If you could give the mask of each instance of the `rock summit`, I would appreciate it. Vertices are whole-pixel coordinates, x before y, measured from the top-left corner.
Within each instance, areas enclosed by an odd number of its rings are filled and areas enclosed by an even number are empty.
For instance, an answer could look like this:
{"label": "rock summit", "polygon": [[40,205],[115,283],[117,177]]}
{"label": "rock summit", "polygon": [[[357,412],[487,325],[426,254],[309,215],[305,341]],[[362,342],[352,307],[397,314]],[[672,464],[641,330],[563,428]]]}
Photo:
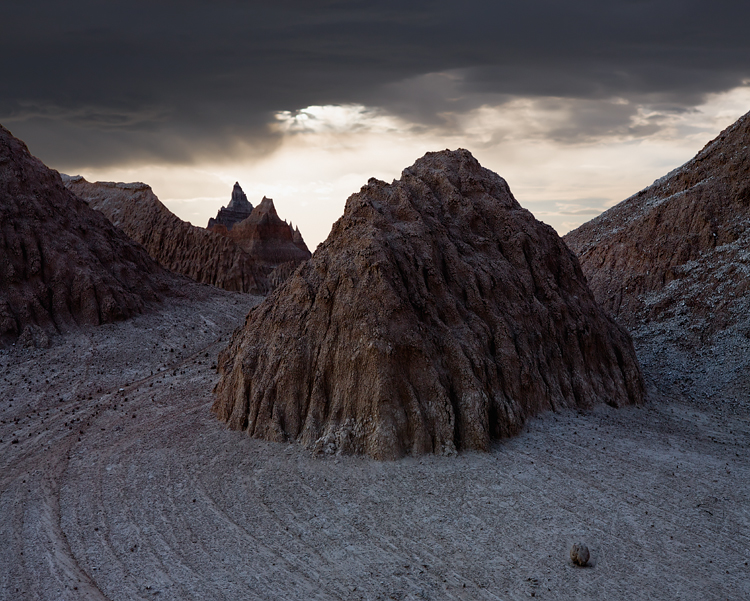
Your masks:
{"label": "rock summit", "polygon": [[[310,258],[311,254],[306,245],[299,230],[279,217],[272,199],[264,196],[260,203],[242,221],[235,223],[229,228],[217,221],[209,222],[209,231],[225,236],[254,258],[263,269],[268,272],[268,280],[271,288],[275,288],[289,276],[299,264]],[[232,202],[239,187],[236,184]]]}
{"label": "rock summit", "polygon": [[[222,232],[263,263],[274,266],[291,261],[298,263],[308,259],[311,255],[298,229],[279,217],[272,199],[264,197],[247,218],[233,227],[230,231]],[[220,227],[214,231],[223,231]]]}
{"label": "rock summit", "polygon": [[253,210],[253,205],[248,201],[247,197],[237,181],[233,188],[230,201],[227,207],[221,207],[216,218],[210,218],[206,229],[213,229],[216,225],[220,225],[224,227],[229,231],[238,223],[249,217]]}

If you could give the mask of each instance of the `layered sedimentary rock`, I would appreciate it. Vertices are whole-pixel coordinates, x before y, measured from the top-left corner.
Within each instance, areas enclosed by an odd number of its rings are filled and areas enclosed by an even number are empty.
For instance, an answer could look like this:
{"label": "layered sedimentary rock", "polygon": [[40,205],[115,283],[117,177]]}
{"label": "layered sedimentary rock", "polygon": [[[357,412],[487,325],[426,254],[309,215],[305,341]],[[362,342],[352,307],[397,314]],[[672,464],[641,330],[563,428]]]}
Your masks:
{"label": "layered sedimentary rock", "polygon": [[209,230],[218,225],[225,227],[227,231],[231,231],[234,225],[249,217],[253,210],[253,206],[248,200],[246,195],[237,181],[233,188],[230,201],[227,207],[222,207],[217,214],[216,218],[210,218],[207,227]]}
{"label": "layered sedimentary rock", "polygon": [[78,324],[98,324],[126,318],[145,309],[150,301],[155,301],[181,285],[181,281],[153,261],[144,250],[97,212],[64,187],[60,175],[31,155],[24,144],[0,125],[0,344],[8,344],[24,333],[24,340],[41,340],[49,333],[65,331]]}
{"label": "layered sedimentary rock", "polygon": [[267,275],[268,284],[272,290],[291,274],[298,265],[310,258],[311,254],[306,245],[299,230],[280,218],[271,199],[264,197],[255,209],[247,200],[239,185],[235,184],[231,201],[228,207],[250,207],[250,212],[241,221],[227,220],[224,207],[220,210],[216,220],[211,219],[207,227],[210,231],[230,239],[255,259],[264,269]]}
{"label": "layered sedimentary rock", "polygon": [[144,247],[152,257],[169,270],[185,275],[197,281],[230,290],[266,295],[272,288],[269,278],[271,269],[231,240],[226,237],[192,225],[180,219],[161,203],[148,185],[141,183],[88,182],[80,176],[66,178],[66,186],[89,204],[93,208],[102,213],[129,236]]}
{"label": "layered sedimentary rock", "polygon": [[749,313],[750,268],[750,121],[749,113],[720,134],[690,161],[564,237],[565,241],[578,256],[590,286],[600,303],[619,320],[632,328],[648,323],[679,318],[682,342],[696,348],[714,334]]}
{"label": "layered sedimentary rock", "polygon": [[589,290],[576,259],[555,232],[518,205],[503,178],[480,166],[467,150],[428,153],[391,184],[372,179],[347,201],[345,211],[316,253],[259,306],[252,310],[219,359],[220,379],[213,408],[219,418],[253,436],[275,441],[294,440],[327,452],[359,453],[382,459],[429,452],[450,454],[461,449],[487,449],[492,439],[516,434],[528,417],[546,409],[592,406],[600,401],[616,406],[643,401],[643,382],[629,335],[600,309]]}
{"label": "layered sedimentary rock", "polygon": [[217,227],[214,231],[221,232],[255,257],[262,263],[274,268],[285,263],[292,262],[296,265],[310,258],[311,254],[307,248],[298,229],[294,230],[292,226],[278,216],[272,199],[264,197],[259,205],[254,208],[250,216],[233,227],[229,232]]}

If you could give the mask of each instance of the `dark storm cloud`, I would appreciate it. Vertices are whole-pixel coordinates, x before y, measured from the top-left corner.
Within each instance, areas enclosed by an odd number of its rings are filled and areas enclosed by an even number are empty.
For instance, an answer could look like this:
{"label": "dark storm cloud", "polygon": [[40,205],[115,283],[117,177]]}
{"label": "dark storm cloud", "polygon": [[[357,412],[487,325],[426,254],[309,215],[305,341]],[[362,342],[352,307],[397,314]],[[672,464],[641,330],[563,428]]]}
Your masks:
{"label": "dark storm cloud", "polygon": [[[296,110],[309,105],[355,103],[378,106],[426,126],[446,125],[446,114],[519,96],[556,97],[593,100],[616,97],[686,111],[708,93],[730,89],[750,76],[750,41],[745,30],[750,8],[743,3],[664,0],[658,1],[564,2],[549,0],[465,2],[407,2],[349,1],[249,3],[236,1],[114,2],[75,0],[67,3],[29,1],[4,7],[0,28],[0,121],[29,142],[34,152],[55,165],[89,165],[148,159],[187,162],[194,158],[232,153],[238,143],[249,141],[258,154],[272,150],[275,140],[267,126],[275,110]],[[616,108],[581,117],[575,131],[558,133],[561,139],[574,138],[591,122],[592,132],[622,127],[635,109]]]}

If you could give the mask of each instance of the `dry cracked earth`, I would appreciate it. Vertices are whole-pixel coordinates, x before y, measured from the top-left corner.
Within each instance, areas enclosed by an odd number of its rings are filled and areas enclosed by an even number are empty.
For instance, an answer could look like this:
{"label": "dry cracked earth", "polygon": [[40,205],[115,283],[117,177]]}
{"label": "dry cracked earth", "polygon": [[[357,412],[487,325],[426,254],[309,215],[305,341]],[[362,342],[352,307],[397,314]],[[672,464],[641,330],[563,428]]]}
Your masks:
{"label": "dry cracked earth", "polygon": [[[226,429],[210,412],[217,354],[258,298],[196,286],[191,298],[171,302],[152,314],[55,338],[48,349],[15,348],[0,352],[0,598],[37,600],[452,599],[750,599],[750,458],[750,401],[733,398],[730,406],[670,396],[618,411],[604,405],[590,412],[549,413],[531,421],[520,436],[495,443],[490,453],[463,453],[454,458],[429,456],[384,463],[352,456],[314,456],[295,444],[266,443]],[[578,569],[568,558],[569,547],[580,540],[591,548],[591,566]]]}

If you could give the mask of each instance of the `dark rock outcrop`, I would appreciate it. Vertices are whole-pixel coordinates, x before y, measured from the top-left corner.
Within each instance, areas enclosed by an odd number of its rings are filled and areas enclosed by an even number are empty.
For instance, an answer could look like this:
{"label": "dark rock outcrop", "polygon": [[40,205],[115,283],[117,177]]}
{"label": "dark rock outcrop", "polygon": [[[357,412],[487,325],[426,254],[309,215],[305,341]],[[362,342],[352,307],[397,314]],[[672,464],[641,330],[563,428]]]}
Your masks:
{"label": "dark rock outcrop", "polygon": [[[248,203],[252,211],[239,222],[233,221],[229,226],[226,219],[220,220],[224,207],[219,213],[216,220],[210,219],[208,229],[213,233],[222,235],[232,241],[255,259],[265,270],[270,288],[275,288],[301,263],[310,258],[311,254],[306,245],[299,230],[280,218],[271,199],[263,197],[259,205],[254,208]],[[238,192],[244,196],[238,184],[236,184],[229,207],[235,203]]]}
{"label": "dark rock outcrop", "polygon": [[157,301],[183,284],[182,280],[166,271],[148,256],[144,249],[64,187],[60,175],[31,155],[25,144],[0,125],[0,344],[8,344],[23,334],[24,343],[44,341],[47,333],[64,332],[77,325],[111,322],[144,311],[150,302]]}
{"label": "dark rock outcrop", "polygon": [[135,241],[142,245],[154,259],[171,271],[185,275],[199,282],[230,290],[258,294],[267,294],[272,288],[268,275],[273,270],[226,237],[194,226],[180,219],[161,203],[148,185],[141,183],[88,182],[80,176],[66,178],[66,186],[95,209],[103,214]]}
{"label": "dark rock outcrop", "polygon": [[587,286],[576,259],[555,232],[518,205],[503,178],[480,166],[467,150],[428,153],[390,185],[373,179],[347,201],[345,211],[315,255],[251,313],[219,358],[220,379],[213,408],[219,418],[253,436],[276,441],[293,439],[321,451],[365,454],[382,459],[429,452],[450,454],[461,449],[488,449],[492,439],[516,434],[528,417],[546,409],[589,407],[601,401],[616,406],[643,401],[643,383],[629,335],[599,308]]}
{"label": "dark rock outcrop", "polygon": [[[293,237],[292,239],[294,244],[301,250],[309,255],[310,252],[306,244],[303,239],[302,235],[298,227],[293,228]],[[292,224],[290,224],[290,229],[292,229]]]}
{"label": "dark rock outcrop", "polygon": [[217,214],[216,218],[210,218],[207,227],[210,230],[219,225],[225,227],[227,231],[231,231],[234,225],[249,217],[253,210],[253,206],[248,200],[246,195],[237,181],[233,188],[230,201],[227,207],[222,207]]}

